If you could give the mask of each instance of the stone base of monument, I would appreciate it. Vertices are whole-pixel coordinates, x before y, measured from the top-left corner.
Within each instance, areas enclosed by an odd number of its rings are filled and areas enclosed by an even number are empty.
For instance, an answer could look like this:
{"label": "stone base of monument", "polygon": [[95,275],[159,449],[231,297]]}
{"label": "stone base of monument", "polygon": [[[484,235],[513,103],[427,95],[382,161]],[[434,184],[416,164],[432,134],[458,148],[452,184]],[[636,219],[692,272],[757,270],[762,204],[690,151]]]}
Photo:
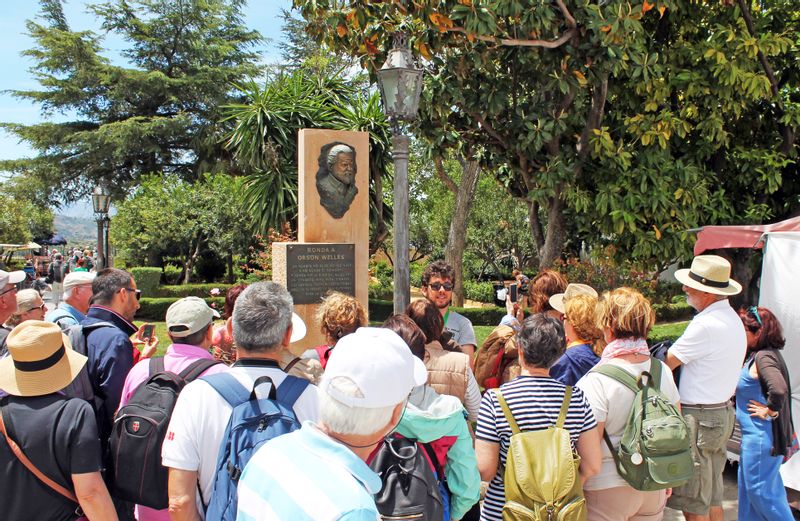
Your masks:
{"label": "stone base of monument", "polygon": [[293,298],[296,312],[305,322],[308,330],[305,338],[291,345],[289,350],[298,357],[306,350],[323,344],[325,340],[315,316],[322,300],[329,292],[335,291],[356,296],[355,258],[355,244],[327,243],[277,243],[272,243],[272,281],[285,286]]}

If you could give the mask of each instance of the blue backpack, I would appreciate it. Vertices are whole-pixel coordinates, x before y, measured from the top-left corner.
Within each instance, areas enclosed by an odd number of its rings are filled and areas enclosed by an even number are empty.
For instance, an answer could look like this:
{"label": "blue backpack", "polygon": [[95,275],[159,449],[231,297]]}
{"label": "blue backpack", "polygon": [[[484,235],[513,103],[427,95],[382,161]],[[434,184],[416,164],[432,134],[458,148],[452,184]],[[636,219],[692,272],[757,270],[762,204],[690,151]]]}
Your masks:
{"label": "blue backpack", "polygon": [[[300,429],[300,424],[293,410],[293,405],[310,383],[306,380],[287,375],[277,390],[269,376],[262,376],[255,380],[252,390],[247,390],[232,374],[220,373],[200,378],[212,386],[233,408],[229,421],[222,439],[217,460],[217,469],[214,481],[213,492],[206,510],[206,521],[232,521],[236,519],[238,498],[237,491],[238,481],[247,463],[258,448],[266,442],[276,437]],[[269,397],[260,399],[256,396],[256,388],[267,381],[271,387]]]}

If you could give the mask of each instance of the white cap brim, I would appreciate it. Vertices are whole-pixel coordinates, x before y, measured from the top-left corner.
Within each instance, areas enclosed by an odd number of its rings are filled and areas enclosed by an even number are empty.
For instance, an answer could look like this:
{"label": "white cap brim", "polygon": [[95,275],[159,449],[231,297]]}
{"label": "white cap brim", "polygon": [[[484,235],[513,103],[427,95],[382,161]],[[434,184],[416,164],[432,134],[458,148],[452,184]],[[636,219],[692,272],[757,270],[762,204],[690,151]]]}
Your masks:
{"label": "white cap brim", "polygon": [[292,325],[292,333],[290,339],[290,344],[301,340],[305,337],[307,332],[307,328],[304,322],[300,316],[293,312],[291,321]]}

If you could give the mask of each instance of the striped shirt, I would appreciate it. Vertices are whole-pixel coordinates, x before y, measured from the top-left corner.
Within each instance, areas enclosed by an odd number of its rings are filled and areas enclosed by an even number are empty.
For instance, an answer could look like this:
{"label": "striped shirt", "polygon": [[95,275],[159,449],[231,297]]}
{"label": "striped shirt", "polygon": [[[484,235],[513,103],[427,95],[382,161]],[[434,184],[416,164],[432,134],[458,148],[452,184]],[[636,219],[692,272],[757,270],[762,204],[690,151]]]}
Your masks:
{"label": "striped shirt", "polygon": [[[562,383],[548,377],[522,376],[501,386],[500,389],[521,431],[543,430],[556,424],[567,386]],[[484,394],[480,409],[476,432],[477,439],[500,444],[500,462],[497,473],[490,483],[485,498],[481,516],[482,521],[502,521],[502,509],[505,502],[504,487],[502,471],[505,467],[507,453],[512,433],[494,392],[489,391]],[[580,389],[574,388],[564,426],[569,432],[574,448],[580,434],[597,426],[589,404]]]}
{"label": "striped shirt", "polygon": [[264,521],[281,520],[304,521],[380,521],[373,495],[381,490],[381,479],[368,466],[349,449],[321,432],[312,422],[305,422],[300,430],[276,438],[268,442],[255,453],[246,467],[238,486],[238,508],[237,521]]}

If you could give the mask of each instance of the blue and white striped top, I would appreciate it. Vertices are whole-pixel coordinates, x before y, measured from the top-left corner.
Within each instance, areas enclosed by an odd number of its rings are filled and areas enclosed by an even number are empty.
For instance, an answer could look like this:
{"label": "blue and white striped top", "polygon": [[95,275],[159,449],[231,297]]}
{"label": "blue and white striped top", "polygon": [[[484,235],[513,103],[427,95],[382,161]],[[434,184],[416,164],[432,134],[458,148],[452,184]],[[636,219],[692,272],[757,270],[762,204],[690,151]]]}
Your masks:
{"label": "blue and white striped top", "polygon": [[[521,431],[543,430],[556,424],[565,393],[566,385],[549,377],[520,376],[514,380],[501,386],[500,389]],[[476,431],[476,438],[489,442],[500,443],[500,464],[496,475],[489,484],[481,514],[481,521],[502,521],[502,510],[505,500],[502,470],[505,466],[506,458],[512,432],[494,392],[488,391],[484,394],[481,404]],[[570,433],[571,440],[574,448],[580,434],[597,426],[590,406],[581,390],[574,387],[564,426]]]}
{"label": "blue and white striped top", "polygon": [[320,431],[310,422],[305,422],[300,430],[276,438],[268,442],[255,453],[246,467],[238,486],[238,521],[270,521],[274,520],[313,521],[375,521],[380,519],[373,497],[381,489],[381,480],[364,462],[345,446],[335,441]]}

